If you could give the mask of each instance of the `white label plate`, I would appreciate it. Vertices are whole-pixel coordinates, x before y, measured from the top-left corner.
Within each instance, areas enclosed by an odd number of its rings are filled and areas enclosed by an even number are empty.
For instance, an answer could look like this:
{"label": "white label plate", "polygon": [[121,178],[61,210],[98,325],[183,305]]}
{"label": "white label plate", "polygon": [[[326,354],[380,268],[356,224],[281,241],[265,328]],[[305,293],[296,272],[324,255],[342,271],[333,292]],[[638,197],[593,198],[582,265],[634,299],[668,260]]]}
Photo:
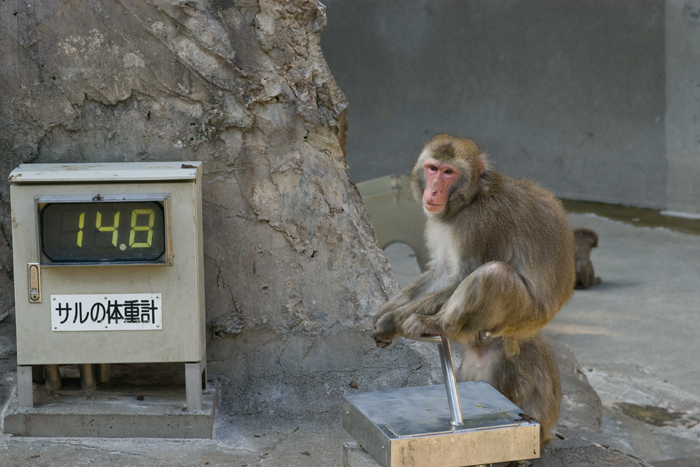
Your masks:
{"label": "white label plate", "polygon": [[51,295],[51,323],[52,331],[121,331],[144,330],[162,330],[162,302],[160,293],[147,293],[145,294],[93,294]]}

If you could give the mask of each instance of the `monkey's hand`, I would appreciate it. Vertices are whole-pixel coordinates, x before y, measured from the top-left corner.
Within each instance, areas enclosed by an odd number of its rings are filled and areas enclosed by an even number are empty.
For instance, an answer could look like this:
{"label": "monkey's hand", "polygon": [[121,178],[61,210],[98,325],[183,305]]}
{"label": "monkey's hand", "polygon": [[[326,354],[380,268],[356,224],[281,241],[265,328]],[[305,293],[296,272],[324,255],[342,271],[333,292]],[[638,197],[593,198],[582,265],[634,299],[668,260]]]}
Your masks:
{"label": "monkey's hand", "polygon": [[389,312],[381,315],[376,322],[373,329],[372,336],[376,344],[376,346],[381,348],[389,346],[391,344],[397,333],[396,331],[393,313]]}

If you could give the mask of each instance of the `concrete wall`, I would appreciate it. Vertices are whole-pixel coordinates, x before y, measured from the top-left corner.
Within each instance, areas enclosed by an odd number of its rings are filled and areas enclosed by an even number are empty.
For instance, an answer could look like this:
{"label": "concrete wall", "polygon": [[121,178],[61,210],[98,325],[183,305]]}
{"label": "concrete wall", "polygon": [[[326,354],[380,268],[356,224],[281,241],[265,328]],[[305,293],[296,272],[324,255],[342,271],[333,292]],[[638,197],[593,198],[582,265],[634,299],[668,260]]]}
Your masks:
{"label": "concrete wall", "polygon": [[515,178],[531,177],[563,197],[700,213],[698,178],[700,169],[697,153],[700,136],[696,114],[700,75],[698,22],[700,2],[665,2],[660,0],[610,1],[536,0],[416,0],[397,2],[362,0],[326,0],[329,22],[321,43],[332,73],[349,99],[348,163],[351,175],[357,182],[392,173],[407,174],[422,145],[434,134],[445,132],[473,138],[501,170]]}
{"label": "concrete wall", "polygon": [[668,166],[667,189],[667,210],[700,213],[700,154],[698,150],[700,143],[700,1],[668,1],[666,8],[666,152]]}

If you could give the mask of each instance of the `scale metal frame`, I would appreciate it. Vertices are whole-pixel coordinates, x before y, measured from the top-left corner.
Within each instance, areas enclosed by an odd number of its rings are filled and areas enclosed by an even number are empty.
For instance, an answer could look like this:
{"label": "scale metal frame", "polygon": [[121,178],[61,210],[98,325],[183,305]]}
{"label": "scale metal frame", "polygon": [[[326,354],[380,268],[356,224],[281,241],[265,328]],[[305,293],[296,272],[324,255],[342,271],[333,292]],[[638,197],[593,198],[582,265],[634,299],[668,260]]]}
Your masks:
{"label": "scale metal frame", "polygon": [[[458,467],[517,461],[540,457],[540,424],[523,416],[523,411],[485,381],[455,383],[448,340],[439,338],[430,339],[439,344],[445,385],[395,389],[345,395],[342,410],[342,424],[344,429],[353,436],[361,448],[381,467]],[[366,467],[368,463],[352,460],[357,459],[346,444],[345,453],[349,467]]]}

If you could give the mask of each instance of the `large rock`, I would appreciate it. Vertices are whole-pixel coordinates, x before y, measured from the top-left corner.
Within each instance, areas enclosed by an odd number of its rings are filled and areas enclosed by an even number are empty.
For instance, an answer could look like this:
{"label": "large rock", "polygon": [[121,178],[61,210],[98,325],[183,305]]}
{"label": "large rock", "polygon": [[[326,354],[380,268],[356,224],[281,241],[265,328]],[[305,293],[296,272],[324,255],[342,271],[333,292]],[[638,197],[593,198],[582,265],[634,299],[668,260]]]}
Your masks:
{"label": "large rock", "polygon": [[591,432],[599,432],[603,410],[600,398],[588,381],[583,368],[569,346],[554,338],[548,336],[548,341],[557,359],[562,390],[562,397],[557,429],[572,431]]}
{"label": "large rock", "polygon": [[325,8],[316,0],[169,1],[165,0],[42,0],[30,3],[0,2],[0,182],[0,315],[12,308],[11,218],[6,174],[20,163],[179,160],[203,160],[204,233],[207,318],[209,325],[209,369],[223,377],[228,410],[241,412],[325,410],[334,406],[353,380],[361,391],[429,382],[431,374],[421,355],[405,344],[378,353],[368,333],[373,313],[397,290],[355,186],[349,178],[344,154],[347,101],[332,77],[320,50],[320,35],[326,23]]}

